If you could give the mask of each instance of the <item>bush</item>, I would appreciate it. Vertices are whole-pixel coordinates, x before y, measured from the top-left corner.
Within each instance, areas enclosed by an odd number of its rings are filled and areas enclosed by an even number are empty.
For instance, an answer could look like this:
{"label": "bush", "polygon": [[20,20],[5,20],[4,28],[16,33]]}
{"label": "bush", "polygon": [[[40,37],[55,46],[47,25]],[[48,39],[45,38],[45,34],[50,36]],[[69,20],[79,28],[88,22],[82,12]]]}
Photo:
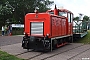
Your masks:
{"label": "bush", "polygon": [[24,29],[25,28],[12,28],[12,35],[23,35]]}

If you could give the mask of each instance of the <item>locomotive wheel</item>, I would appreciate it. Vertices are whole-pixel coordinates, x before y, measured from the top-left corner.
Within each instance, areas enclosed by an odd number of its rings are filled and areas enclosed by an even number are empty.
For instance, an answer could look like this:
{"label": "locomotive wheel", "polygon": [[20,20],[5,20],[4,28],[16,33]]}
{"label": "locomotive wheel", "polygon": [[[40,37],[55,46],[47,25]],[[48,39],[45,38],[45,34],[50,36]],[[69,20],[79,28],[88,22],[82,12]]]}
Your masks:
{"label": "locomotive wheel", "polygon": [[63,43],[63,39],[60,39],[60,42],[58,43],[62,44]]}
{"label": "locomotive wheel", "polygon": [[58,42],[57,40],[53,40],[52,46],[53,44],[53,49],[54,49],[58,48],[56,46]]}
{"label": "locomotive wheel", "polygon": [[73,36],[70,36],[68,39],[69,44],[70,43],[73,43]]}
{"label": "locomotive wheel", "polygon": [[57,44],[57,40],[53,40],[53,44],[56,45]]}

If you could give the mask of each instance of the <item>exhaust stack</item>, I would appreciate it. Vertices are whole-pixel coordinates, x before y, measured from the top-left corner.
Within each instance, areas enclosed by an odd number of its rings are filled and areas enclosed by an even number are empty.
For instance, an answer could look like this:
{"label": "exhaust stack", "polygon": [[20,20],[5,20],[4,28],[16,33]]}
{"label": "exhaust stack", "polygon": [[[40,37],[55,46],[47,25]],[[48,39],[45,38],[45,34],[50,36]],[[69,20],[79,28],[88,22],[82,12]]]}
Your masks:
{"label": "exhaust stack", "polygon": [[54,14],[54,15],[58,15],[58,10],[55,3]]}

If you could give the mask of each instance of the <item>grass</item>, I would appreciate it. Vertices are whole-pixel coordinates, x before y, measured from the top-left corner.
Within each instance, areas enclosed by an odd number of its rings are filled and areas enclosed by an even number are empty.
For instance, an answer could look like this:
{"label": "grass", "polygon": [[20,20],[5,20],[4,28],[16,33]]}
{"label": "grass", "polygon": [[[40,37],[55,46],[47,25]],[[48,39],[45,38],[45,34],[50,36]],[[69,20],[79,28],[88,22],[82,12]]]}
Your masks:
{"label": "grass", "polygon": [[25,59],[21,59],[9,54],[6,52],[0,51],[0,60],[23,60]]}
{"label": "grass", "polygon": [[88,30],[88,34],[84,37],[77,41],[75,42],[78,43],[90,44],[90,30]]}

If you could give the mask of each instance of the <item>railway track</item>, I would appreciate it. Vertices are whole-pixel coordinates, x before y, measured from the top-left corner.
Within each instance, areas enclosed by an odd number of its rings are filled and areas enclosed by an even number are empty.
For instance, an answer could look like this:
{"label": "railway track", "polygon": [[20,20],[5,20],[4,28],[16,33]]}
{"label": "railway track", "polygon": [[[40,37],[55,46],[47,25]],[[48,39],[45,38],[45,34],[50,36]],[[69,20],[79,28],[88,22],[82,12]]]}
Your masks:
{"label": "railway track", "polygon": [[27,51],[14,55],[16,56],[21,55],[25,53],[32,52],[34,50],[29,50],[31,51]]}
{"label": "railway track", "polygon": [[[16,56],[20,58],[22,58],[26,60],[77,60],[78,57],[78,60],[82,60],[83,57],[84,58],[89,58],[90,60],[90,52],[89,54],[90,50],[90,44],[89,46],[87,45],[75,43],[71,43],[60,48],[52,51],[53,52],[42,53],[44,52],[38,52],[31,50],[29,51],[25,50],[21,47],[21,43],[13,44],[13,42],[9,42],[12,44],[10,45],[7,44],[8,42],[6,44],[2,43],[3,40],[1,42],[0,45],[1,43],[0,47],[0,51],[1,50],[11,54]],[[6,36],[1,39],[4,39],[4,42],[5,41],[6,41],[10,40],[7,38],[10,38]],[[17,41],[21,39],[23,37],[20,38],[19,36],[18,39],[12,41],[18,42]],[[14,37],[10,39],[14,39],[17,37]],[[6,40],[3,38],[7,37],[6,38]],[[85,53],[86,51],[87,53]],[[81,59],[79,59],[80,57]],[[87,55],[88,54],[88,57]],[[54,59],[55,58],[57,59]]]}
{"label": "railway track", "polygon": [[80,47],[84,45],[80,45],[80,46],[75,47],[62,52],[58,53],[55,54],[48,57],[42,59],[42,60],[46,60],[47,59],[55,56],[66,52],[74,49]]}
{"label": "railway track", "polygon": [[[20,58],[22,58],[26,60],[70,60],[77,59],[77,57],[81,57],[82,55],[83,54],[84,54],[83,57],[85,54],[85,52],[90,51],[90,45],[81,44],[75,43],[71,43],[69,44],[68,44],[64,46],[54,50],[51,52],[43,53],[45,52],[38,52],[34,50],[30,50],[28,51],[21,48],[23,47],[19,46],[22,44],[15,44],[12,46],[13,45],[5,46],[1,47],[1,49],[7,52]],[[90,55],[88,52],[88,56]],[[7,50],[5,49],[10,48]],[[87,57],[89,58],[90,58],[90,57]]]}
{"label": "railway track", "polygon": [[[45,53],[41,52],[37,52],[39,53],[26,59],[27,60],[38,60],[36,59],[41,60],[46,60],[53,57],[67,52],[73,50],[77,48],[83,47],[84,45],[83,43],[82,45],[76,46],[65,50],[60,52],[55,52],[60,50],[60,48],[58,49],[56,49],[56,51]],[[80,54],[90,49],[90,48],[89,48],[85,50],[67,59],[69,60],[73,58],[74,57],[75,57]],[[32,53],[34,52],[32,49],[31,51],[22,53],[15,56],[25,55],[23,54]],[[64,47],[65,47],[65,46],[64,45]],[[67,47],[67,46],[66,45],[66,47]],[[61,48],[62,48],[62,47],[61,46]],[[53,54],[53,52],[54,52],[54,53]],[[48,56],[45,56],[46,55]],[[43,57],[42,58],[42,56],[43,56]]]}
{"label": "railway track", "polygon": [[89,50],[90,50],[90,48],[88,49],[83,51],[79,53],[74,56],[73,56],[66,60],[70,60],[79,55]]}
{"label": "railway track", "polygon": [[[61,53],[60,54],[59,53],[52,56],[45,58],[41,60],[47,60],[53,57],[55,58],[54,56],[56,56],[59,55],[60,56],[60,55],[65,55],[65,56],[63,56],[63,58],[69,55],[70,57],[69,57],[67,59],[64,59],[64,60],[74,60],[73,58],[77,57],[78,56],[81,55],[82,53],[85,53],[86,51],[90,51],[90,47],[88,47],[88,45],[81,45],[81,46],[76,47],[70,50],[68,50]],[[75,52],[76,54],[73,54],[70,56],[71,53],[72,51]],[[82,58],[81,59],[75,59],[75,60],[81,60]],[[84,46],[86,49],[83,48]],[[82,48],[84,49],[82,50]],[[75,50],[77,50],[77,52]],[[65,55],[66,53],[67,55]],[[80,48],[81,48],[81,49]],[[81,51],[80,50],[81,50]],[[84,57],[84,56],[83,56]],[[86,57],[87,58],[87,57]],[[89,57],[90,58],[90,57]],[[62,60],[63,60],[63,59]]]}
{"label": "railway track", "polygon": [[[29,50],[31,51],[27,51],[20,53],[14,56],[18,56],[23,55],[29,53],[33,53],[34,51],[34,54],[37,53],[37,51],[33,50]],[[35,55],[30,57],[27,59],[26,60],[32,59],[41,55],[45,53],[43,52],[38,52],[39,53]]]}

